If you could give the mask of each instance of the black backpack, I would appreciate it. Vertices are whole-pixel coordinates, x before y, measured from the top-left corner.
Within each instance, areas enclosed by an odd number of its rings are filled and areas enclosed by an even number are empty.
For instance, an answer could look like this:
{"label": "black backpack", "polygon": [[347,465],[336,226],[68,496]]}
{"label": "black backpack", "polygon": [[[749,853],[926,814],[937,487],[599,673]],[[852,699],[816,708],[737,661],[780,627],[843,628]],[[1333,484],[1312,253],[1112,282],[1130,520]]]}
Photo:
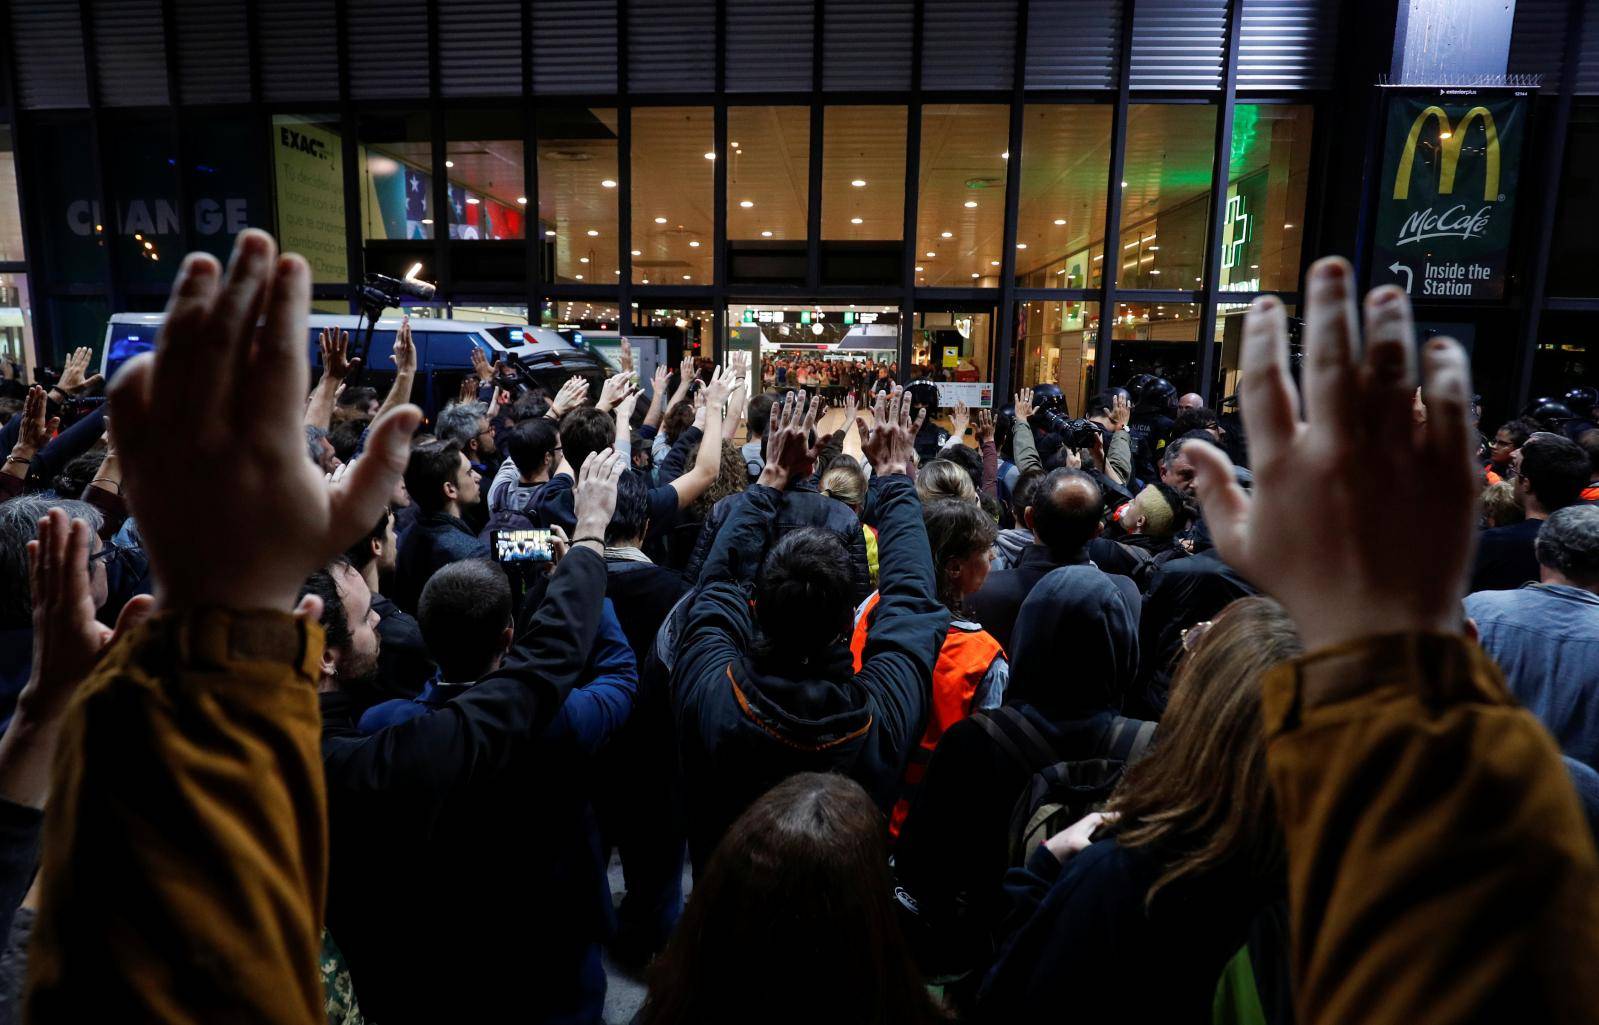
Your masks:
{"label": "black backpack", "polygon": [[497,510],[490,515],[478,538],[491,546],[494,532],[534,529],[545,527],[530,510],[545,485],[536,484],[528,486],[517,486],[510,488]]}
{"label": "black backpack", "polygon": [[1095,756],[1067,761],[1059,760],[1054,748],[1022,711],[1009,706],[974,713],[973,719],[1016,761],[1034,773],[1013,808],[1009,832],[1011,864],[1020,866],[1040,843],[1102,806],[1121,778],[1125,767],[1146,754],[1158,724],[1115,715]]}

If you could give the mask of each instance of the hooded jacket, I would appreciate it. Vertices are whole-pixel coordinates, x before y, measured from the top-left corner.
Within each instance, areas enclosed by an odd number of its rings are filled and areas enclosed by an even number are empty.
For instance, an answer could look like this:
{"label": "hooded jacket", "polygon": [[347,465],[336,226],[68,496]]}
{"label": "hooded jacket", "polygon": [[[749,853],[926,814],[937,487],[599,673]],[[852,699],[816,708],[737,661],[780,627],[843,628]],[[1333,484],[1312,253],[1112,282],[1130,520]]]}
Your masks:
{"label": "hooded jacket", "polygon": [[678,732],[691,854],[697,869],[705,864],[719,839],[748,805],[776,783],[800,771],[836,771],[860,782],[886,814],[896,797],[900,774],[924,727],[934,663],[949,626],[950,614],[935,600],[935,578],[919,502],[909,477],[895,475],[873,479],[880,535],[880,603],[859,673],[852,673],[850,650],[841,640],[805,660],[772,660],[757,653],[757,632],[748,589],[776,532],[783,493],[760,485],[751,486],[718,533],[701,575],[701,589],[689,608],[672,677],[672,697]]}

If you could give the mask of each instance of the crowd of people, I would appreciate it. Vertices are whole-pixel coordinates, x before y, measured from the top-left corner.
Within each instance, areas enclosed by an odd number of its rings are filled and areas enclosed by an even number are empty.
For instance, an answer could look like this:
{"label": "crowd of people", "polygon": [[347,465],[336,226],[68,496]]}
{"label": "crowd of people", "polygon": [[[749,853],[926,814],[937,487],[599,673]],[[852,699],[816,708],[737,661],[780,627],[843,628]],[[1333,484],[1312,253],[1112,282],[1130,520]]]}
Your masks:
{"label": "crowd of people", "polygon": [[1384,286],[1358,302],[1348,263],[1319,260],[1306,277],[1303,366],[1291,363],[1284,306],[1262,297],[1246,317],[1239,416],[1222,416],[1157,378],[1104,392],[1074,417],[1058,387],[1041,383],[999,410],[940,409],[931,386],[896,384],[891,366],[851,381],[807,361],[684,363],[641,382],[629,363],[595,389],[576,377],[554,395],[480,356],[459,397],[429,421],[408,402],[416,360],[408,326],[398,331],[388,394],[361,386],[343,334],[324,332],[315,387],[307,358],[308,267],[251,229],[226,265],[196,253],[180,267],[155,351],[123,366],[100,404],[86,349],[24,396],[0,433],[0,570],[5,582],[0,643],[0,1015],[40,1022],[601,1022],[610,964],[648,980],[640,1025],[1089,1020],[1334,1023],[1592,1020],[1599,1005],[1599,853],[1599,400],[1551,420],[1548,402],[1482,440],[1464,352],[1443,338],[1417,346],[1404,292]]}

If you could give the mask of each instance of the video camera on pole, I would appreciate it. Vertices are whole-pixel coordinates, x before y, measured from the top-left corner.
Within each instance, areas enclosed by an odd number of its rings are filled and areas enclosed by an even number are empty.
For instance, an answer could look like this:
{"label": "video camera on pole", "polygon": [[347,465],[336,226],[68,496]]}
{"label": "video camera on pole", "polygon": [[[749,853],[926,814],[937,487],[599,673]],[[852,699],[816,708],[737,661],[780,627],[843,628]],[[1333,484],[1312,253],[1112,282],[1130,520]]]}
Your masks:
{"label": "video camera on pole", "polygon": [[353,354],[361,359],[360,367],[347,379],[347,384],[352,386],[358,382],[360,374],[368,364],[369,350],[374,329],[383,312],[390,307],[401,307],[408,300],[428,302],[436,296],[436,285],[416,278],[421,269],[421,263],[413,265],[402,280],[373,272],[366,273],[363,283],[356,290],[361,314],[365,321],[357,351]]}
{"label": "video camera on pole", "polygon": [[1058,385],[1053,383],[1044,383],[1033,388],[1033,400],[1035,407],[1030,426],[1039,434],[1050,433],[1059,435],[1067,446],[1073,449],[1092,447],[1096,438],[1103,438],[1099,425],[1089,420],[1071,417],[1064,394]]}

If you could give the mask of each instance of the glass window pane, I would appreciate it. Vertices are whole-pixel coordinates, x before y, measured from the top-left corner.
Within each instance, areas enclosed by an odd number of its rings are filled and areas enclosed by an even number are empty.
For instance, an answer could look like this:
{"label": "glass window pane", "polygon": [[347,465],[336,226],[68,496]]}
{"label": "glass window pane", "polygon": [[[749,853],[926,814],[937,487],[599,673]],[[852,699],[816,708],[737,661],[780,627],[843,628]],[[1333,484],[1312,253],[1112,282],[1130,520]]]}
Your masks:
{"label": "glass window pane", "polygon": [[1213,163],[1216,108],[1212,106],[1139,104],[1130,106],[1123,181],[1122,232],[1116,249],[1119,258],[1118,287],[1131,289],[1192,289],[1201,286],[1205,252],[1209,189]]}
{"label": "glass window pane", "polygon": [[1222,225],[1220,288],[1224,291],[1297,291],[1311,150],[1312,110],[1309,106],[1239,104],[1235,106],[1226,210]]}
{"label": "glass window pane", "polygon": [[38,209],[44,218],[43,241],[47,280],[91,284],[101,284],[105,271],[108,232],[116,231],[101,207],[95,165],[87,156],[93,152],[90,124],[86,121],[42,122],[32,128],[27,138],[37,165],[51,172],[39,177]]}
{"label": "glass window pane", "polygon": [[880,241],[903,238],[906,125],[906,108],[899,106],[827,107],[824,120],[824,150],[822,212],[822,236],[824,240]]}
{"label": "glass window pane", "polygon": [[992,356],[994,351],[996,319],[991,308],[961,310],[916,310],[915,329],[912,334],[913,378],[946,381],[976,382],[993,380]]}
{"label": "glass window pane", "polygon": [[1573,106],[1567,137],[1558,208],[1548,264],[1547,295],[1573,298],[1599,296],[1599,276],[1592,272],[1599,263],[1599,231],[1594,230],[1594,210],[1599,204],[1599,177],[1593,170],[1599,162],[1599,103],[1591,100]]}
{"label": "glass window pane", "polygon": [[[1237,395],[1239,383],[1242,330],[1246,314],[1251,304],[1244,302],[1218,304],[1214,338],[1215,351],[1211,393],[1211,408],[1221,414],[1225,404],[1228,412],[1237,413],[1236,404],[1226,404],[1226,399]],[[1288,305],[1285,310],[1290,318],[1298,315],[1298,306]]]}
{"label": "glass window pane", "polygon": [[714,148],[714,116],[712,108],[639,108],[633,109],[631,131],[631,180],[632,280],[637,283],[664,284],[711,283],[713,268]]}
{"label": "glass window pane", "polygon": [[1124,386],[1135,374],[1148,373],[1170,380],[1179,394],[1198,391],[1199,373],[1199,349],[1197,344],[1201,306],[1193,303],[1117,303],[1112,335],[1110,380],[1113,385]]}
{"label": "glass window pane", "polygon": [[727,231],[729,240],[805,240],[807,236],[810,131],[808,107],[741,107],[728,110]]}
{"label": "glass window pane", "polygon": [[368,241],[430,239],[434,237],[434,224],[431,133],[430,118],[426,113],[386,115],[362,115],[359,123],[362,196],[362,238]]}
{"label": "glass window pane", "polygon": [[338,116],[334,114],[274,115],[272,126],[273,171],[279,241],[284,250],[301,253],[310,263],[314,283],[345,282],[348,276],[342,137]]}
{"label": "glass window pane", "polygon": [[996,105],[928,105],[923,113],[917,228],[917,284],[932,286],[994,286],[997,282],[1003,237],[1009,108]]}
{"label": "glass window pane", "polygon": [[22,261],[24,256],[17,187],[12,131],[9,125],[0,125],[0,262]]}
{"label": "glass window pane", "polygon": [[[1592,385],[1599,377],[1599,346],[1594,340],[1599,334],[1599,314],[1591,311],[1545,311],[1540,319],[1537,345],[1535,350],[1531,394],[1535,396],[1562,396],[1569,390],[1582,385]],[[1572,409],[1579,417],[1591,417],[1592,409]],[[1493,395],[1491,399],[1500,399],[1501,395]],[[1507,417],[1513,411],[1503,410]],[[1491,389],[1483,387],[1485,393]]]}
{"label": "glass window pane", "polygon": [[[248,226],[271,228],[267,218],[267,192],[271,173],[267,168],[269,158],[255,122],[235,116],[192,115],[185,122],[185,184],[193,247],[225,259],[231,252],[235,237]],[[342,180],[338,187],[342,197]]]}
{"label": "glass window pane", "polygon": [[0,360],[22,368],[21,379],[26,382],[31,381],[34,349],[31,312],[26,275],[0,273]]}
{"label": "glass window pane", "polygon": [[1045,383],[1055,383],[1060,387],[1073,416],[1082,416],[1089,396],[1095,391],[1095,347],[1099,329],[1099,304],[1091,302],[1023,302],[1015,343],[1015,368],[1013,379],[1018,387],[1031,387]]}
{"label": "glass window pane", "polygon": [[521,115],[508,111],[452,112],[447,118],[446,173],[450,208],[447,212],[450,238],[465,240],[524,239],[526,204]]}
{"label": "glass window pane", "polygon": [[545,303],[542,310],[541,326],[559,330],[598,331],[616,329],[618,322],[617,304],[612,300],[586,299],[571,300],[552,300]]}
{"label": "glass window pane", "polygon": [[1025,288],[1097,288],[1104,262],[1092,259],[1102,251],[1108,181],[1112,108],[1101,105],[1028,105],[1024,115],[1018,230],[1017,283]]}
{"label": "glass window pane", "polygon": [[613,284],[619,279],[618,252],[618,164],[617,111],[613,108],[546,108],[538,114],[539,216],[546,254],[546,277],[558,282]]}
{"label": "glass window pane", "polygon": [[180,257],[182,213],[178,207],[176,148],[171,118],[148,118],[120,115],[106,121],[103,136],[107,154],[115,154],[116,170],[112,177],[113,202],[120,218],[120,232],[115,236],[118,249],[117,273],[124,287],[162,287],[171,281]]}

